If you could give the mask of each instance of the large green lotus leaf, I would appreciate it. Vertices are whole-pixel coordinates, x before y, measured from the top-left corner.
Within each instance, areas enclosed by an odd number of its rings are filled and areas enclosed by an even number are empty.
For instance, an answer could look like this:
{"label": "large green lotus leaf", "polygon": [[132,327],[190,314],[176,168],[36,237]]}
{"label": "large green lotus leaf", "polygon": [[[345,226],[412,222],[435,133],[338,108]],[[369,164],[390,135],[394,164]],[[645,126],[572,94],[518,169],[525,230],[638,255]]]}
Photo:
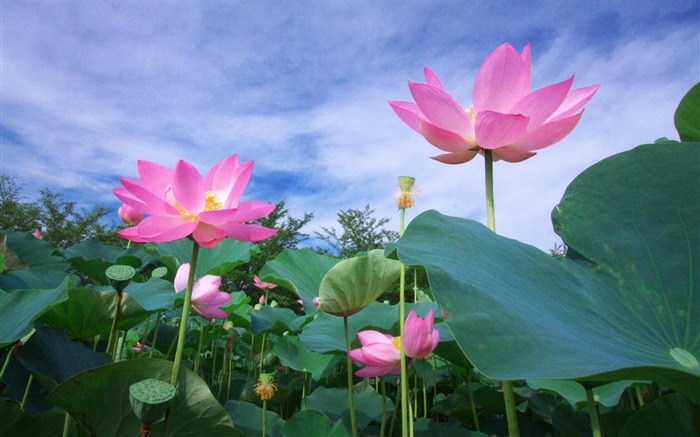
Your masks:
{"label": "large green lotus leaf", "polygon": [[299,331],[308,318],[304,316],[298,316],[295,312],[288,308],[273,307],[265,304],[259,311],[252,314],[250,318],[251,322],[251,330],[254,335],[270,332],[281,336],[288,331],[295,332]]}
{"label": "large green lotus leaf", "polygon": [[677,437],[696,436],[700,435],[700,406],[693,404],[680,394],[674,393],[661,397],[646,405],[632,415],[620,432],[619,437],[653,436],[658,437]]}
{"label": "large green lotus leaf", "polygon": [[414,424],[414,436],[419,437],[488,437],[488,435],[480,432],[467,430],[459,421],[451,417],[450,416],[446,423],[440,422],[427,418],[421,418],[416,420]]}
{"label": "large green lotus leaf", "polygon": [[[317,411],[329,417],[331,421],[336,421],[349,413],[348,404],[348,394],[347,389],[331,388],[319,386],[306,398],[308,409]],[[382,397],[378,392],[371,390],[371,391],[354,392],[354,403],[358,428],[363,429],[373,420],[380,421],[382,410],[381,405]],[[388,417],[391,417],[393,410],[393,405],[389,400],[387,407]]]}
{"label": "large green lotus leaf", "polygon": [[321,413],[313,410],[302,410],[295,413],[292,417],[287,420],[281,430],[283,436],[289,437],[327,436],[330,432],[331,422],[329,418]]}
{"label": "large green lotus leaf", "polygon": [[228,317],[234,324],[234,326],[245,329],[250,329],[251,324],[250,307],[249,303],[251,299],[242,291],[230,293],[232,297],[228,304],[221,307],[222,310],[226,312],[230,316]]}
{"label": "large green lotus leaf", "polygon": [[[346,352],[346,347],[344,329],[344,323],[342,319],[325,313],[319,313],[304,329],[300,335],[301,341],[308,350],[320,353],[339,351]],[[373,302],[363,310],[348,317],[348,327],[350,338],[354,339],[360,330],[371,329],[398,335],[399,305],[390,305],[379,302]],[[420,304],[406,304],[406,313],[415,310],[418,316],[424,317],[430,309],[436,309],[435,303],[422,303]]]}
{"label": "large green lotus leaf", "polygon": [[313,304],[313,298],[318,296],[320,284],[326,273],[341,260],[320,254],[308,249],[294,250],[288,249],[281,253],[273,260],[268,262],[261,270],[259,275],[262,281],[272,283],[290,290],[302,299],[306,313],[311,314],[317,309]]}
{"label": "large green lotus leaf", "polygon": [[682,142],[696,142],[700,141],[700,83],[698,83],[683,97],[676,111],[674,119],[675,125]]}
{"label": "large green lotus leaf", "polygon": [[179,294],[175,292],[174,287],[172,283],[158,278],[152,278],[147,281],[142,283],[136,282],[132,282],[124,289],[125,293],[138,303],[143,309],[149,312],[170,310],[174,308],[176,298],[183,298],[184,293]]}
{"label": "large green lotus leaf", "polygon": [[36,331],[31,337],[21,348],[18,358],[22,365],[33,374],[40,376],[54,384],[59,384],[83,371],[110,363],[112,358],[107,354],[95,352],[90,348],[82,344],[71,340],[62,332],[47,326],[37,327]]}
{"label": "large green lotus leaf", "polygon": [[14,290],[10,294],[0,290],[0,347],[11,344],[20,339],[33,329],[33,321],[51,309],[51,306],[66,301],[69,297],[68,290],[71,284],[66,277],[63,282],[57,288],[48,290]]}
{"label": "large green lotus leaf", "polygon": [[327,354],[319,353],[307,350],[299,338],[295,336],[287,335],[277,340],[274,345],[272,352],[274,356],[278,357],[283,365],[295,370],[306,373],[310,373],[313,379],[317,381],[324,377],[329,375],[334,370],[335,366],[342,358],[340,355]]}
{"label": "large green lotus leaf", "polygon": [[24,398],[27,385],[31,374],[35,377],[27,397],[24,410],[31,414],[37,414],[49,410],[54,407],[45,401],[45,395],[58,384],[78,373],[88,369],[111,363],[111,358],[108,354],[92,352],[92,349],[80,343],[70,341],[63,332],[44,326],[38,326],[36,330],[12,359],[3,377],[3,381],[9,387],[3,393],[3,397],[19,402]]}
{"label": "large green lotus leaf", "polygon": [[[253,243],[234,240],[226,238],[213,248],[199,247],[196,277],[200,278],[208,274],[221,276],[236,267],[250,261],[250,257],[260,252],[259,247]],[[171,272],[176,272],[178,265],[191,262],[193,241],[188,239],[182,239],[165,243],[149,244],[148,249],[156,255]]]}
{"label": "large green lotus leaf", "polygon": [[436,301],[449,315],[446,321],[454,336],[476,368],[491,377],[501,379],[573,379],[588,377],[603,380],[657,380],[700,400],[700,202],[700,143],[668,143],[647,145],[610,157],[586,170],[572,182],[553,214],[556,229],[570,249],[567,258],[559,261],[533,247],[496,235],[478,223],[429,211],[414,219],[396,246],[401,260],[409,265],[425,265]]}
{"label": "large green lotus leaf", "polygon": [[[528,380],[527,385],[535,390],[541,390],[554,393],[564,398],[571,404],[578,407],[587,404],[587,398],[584,386],[575,381],[569,380]],[[592,391],[595,401],[607,407],[613,407],[617,405],[623,392],[629,387],[641,381],[616,381],[610,383],[594,387]]]}
{"label": "large green lotus leaf", "polygon": [[319,309],[328,313],[339,316],[349,316],[358,312],[378,299],[385,290],[400,277],[400,263],[395,260],[386,258],[381,249],[371,250],[366,256],[359,256],[341,261],[330,269],[322,279],[319,290],[320,305]]}
{"label": "large green lotus leaf", "polygon": [[48,289],[58,286],[68,275],[74,283],[78,282],[77,276],[66,273],[71,265],[63,258],[56,255],[56,249],[48,243],[35,237],[28,233],[5,232],[0,234],[0,250],[3,254],[4,258],[3,270],[0,275],[0,288],[4,290],[23,289]]}
{"label": "large green lotus leaf", "polygon": [[[109,283],[105,273],[106,269],[115,263],[114,261],[125,249],[113,246],[108,246],[93,237],[68,248],[63,251],[63,256],[70,261],[73,267],[90,278],[102,284]],[[140,266],[132,266],[137,268]]]}
{"label": "large green lotus leaf", "polygon": [[[227,409],[236,429],[247,436],[253,436],[262,435],[262,419],[263,409],[249,402],[235,400],[231,400],[226,403],[226,409]],[[272,437],[282,437],[281,430],[285,423],[274,411],[266,410],[266,435]]]}
{"label": "large green lotus leaf", "polygon": [[[116,307],[115,300],[115,291],[102,291],[90,288],[68,288],[68,299],[52,306],[50,310],[42,316],[41,320],[50,325],[65,332],[72,338],[90,339],[97,335],[109,332],[112,322]],[[154,311],[147,311],[135,300],[124,292],[122,303],[122,308],[118,326],[122,329],[127,330],[144,320]]]}
{"label": "large green lotus leaf", "polygon": [[[26,436],[58,436],[63,434],[66,413],[54,410],[50,411],[34,416],[22,411],[17,403],[9,401],[0,400],[0,435],[5,436],[13,436],[17,437]],[[70,426],[67,436],[72,437],[76,435],[75,426]]]}
{"label": "large green lotus leaf", "polygon": [[[73,416],[90,436],[111,437],[131,437],[139,433],[140,422],[132,412],[129,397],[129,388],[132,384],[148,378],[154,378],[169,382],[172,370],[172,362],[158,359],[140,359],[119,362],[86,371],[75,376],[59,385],[47,396],[47,400],[63,408]],[[214,397],[205,381],[186,368],[180,368],[177,395],[169,413],[167,436],[228,436],[235,435],[230,417]],[[163,435],[163,421],[153,425],[151,434],[155,437]]]}

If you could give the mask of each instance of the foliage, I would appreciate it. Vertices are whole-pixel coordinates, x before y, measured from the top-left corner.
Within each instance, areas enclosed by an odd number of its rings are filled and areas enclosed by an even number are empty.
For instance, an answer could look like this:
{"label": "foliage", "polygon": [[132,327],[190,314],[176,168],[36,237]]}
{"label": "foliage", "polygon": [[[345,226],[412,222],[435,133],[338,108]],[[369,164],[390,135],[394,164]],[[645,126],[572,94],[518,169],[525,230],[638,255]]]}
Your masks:
{"label": "foliage", "polygon": [[[312,217],[292,218],[281,201],[269,223],[286,230],[270,247],[228,239],[196,252],[190,238],[164,243],[133,244],[128,250],[90,237],[61,250],[68,240],[56,232],[57,244],[30,235],[48,207],[24,201],[12,179],[5,179],[3,201],[9,199],[8,214],[24,232],[0,232],[0,353],[1,369],[0,435],[19,435],[120,436],[143,434],[178,436],[214,435],[329,436],[396,436],[402,433],[393,413],[400,409],[397,375],[362,380],[345,353],[359,346],[357,332],[372,329],[395,338],[401,333],[400,306],[385,303],[387,285],[403,270],[390,254],[426,273],[431,289],[405,307],[423,317],[432,311],[441,342],[431,355],[410,361],[406,381],[410,387],[411,423],[415,436],[504,436],[507,432],[502,378],[512,380],[521,435],[586,436],[598,431],[607,436],[668,435],[700,435],[700,349],[699,277],[700,229],[700,143],[661,141],[610,157],[585,170],[570,185],[553,214],[554,226],[566,245],[550,254],[495,234],[481,224],[428,211],[415,218],[402,237],[388,248],[352,256],[366,241],[382,246],[395,236],[381,232],[386,219],[372,219],[372,209],[340,211],[347,230],[360,230],[362,237],[341,239],[333,228],[324,235],[350,258],[343,260],[306,249],[292,248],[307,237],[300,230]],[[302,299],[304,311],[256,304],[241,291],[232,291],[224,320],[207,320],[181,312],[183,298],[172,289],[176,269],[193,258],[197,254],[196,275],[225,275],[243,265],[294,299]],[[130,408],[129,387],[147,378],[165,381],[177,365],[170,361],[177,341],[182,343],[182,371],[172,378],[178,392],[166,418],[153,424],[142,424]],[[676,117],[681,139],[691,138],[698,122],[690,117],[700,103],[690,93]],[[134,268],[130,283],[116,292],[105,271],[116,265]],[[86,219],[59,197],[47,197],[57,209],[53,221]],[[265,261],[261,268],[250,266],[256,256]],[[600,431],[590,419],[599,410]],[[72,227],[70,236],[80,235],[81,227]],[[356,402],[351,409],[348,386]]]}
{"label": "foliage", "polygon": [[116,235],[117,228],[113,222],[104,223],[105,219],[112,211],[107,207],[100,205],[94,206],[88,210],[77,210],[77,202],[65,200],[61,194],[55,193],[48,189],[41,189],[38,201],[29,201],[27,197],[20,193],[21,187],[17,184],[15,176],[0,174],[0,228],[8,231],[29,232],[40,230],[43,239],[57,247],[66,248],[74,245],[88,238],[93,237],[112,244],[122,244],[123,240]]}
{"label": "foliage", "polygon": [[375,210],[368,205],[361,209],[353,209],[341,210],[337,215],[340,229],[322,227],[322,232],[314,232],[315,236],[327,244],[331,248],[316,248],[319,252],[343,258],[350,258],[361,252],[368,252],[373,249],[384,248],[389,242],[396,241],[399,236],[397,232],[383,228],[391,219],[386,217],[382,218],[373,217]]}
{"label": "foliage", "polygon": [[[286,201],[282,200],[276,204],[275,208],[269,215],[253,222],[268,228],[278,229],[277,233],[272,237],[257,243],[260,250],[258,254],[252,256],[250,262],[235,269],[222,278],[227,287],[231,289],[244,291],[256,302],[260,296],[262,291],[253,286],[253,276],[257,275],[264,265],[286,249],[295,249],[310,237],[300,230],[313,219],[313,213],[305,212],[302,217],[292,217],[286,206]],[[290,306],[295,299],[290,299],[289,295],[270,291],[270,299],[274,299],[284,306]]]}

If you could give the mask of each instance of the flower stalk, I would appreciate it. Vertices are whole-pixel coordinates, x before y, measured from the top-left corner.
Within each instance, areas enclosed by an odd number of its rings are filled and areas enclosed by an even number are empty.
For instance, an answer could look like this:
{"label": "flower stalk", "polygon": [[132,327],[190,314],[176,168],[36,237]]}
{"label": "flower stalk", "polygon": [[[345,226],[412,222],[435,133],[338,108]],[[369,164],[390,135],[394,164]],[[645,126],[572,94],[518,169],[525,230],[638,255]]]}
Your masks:
{"label": "flower stalk", "polygon": [[200,334],[194,366],[194,373],[199,375],[199,370],[203,345],[205,330],[204,321],[202,318],[200,321]]}
{"label": "flower stalk", "polygon": [[196,269],[199,251],[199,244],[195,241],[193,241],[193,245],[190,270],[188,276],[184,302],[178,335],[177,345],[171,379],[171,385],[176,386],[178,380],[181,363],[184,350],[189,313]]}
{"label": "flower stalk", "polygon": [[[405,214],[406,208],[416,206],[413,198],[415,193],[414,188],[415,178],[408,176],[399,176],[399,190],[396,196],[396,203],[399,210],[400,219],[399,230],[399,235],[402,236],[405,230]],[[409,429],[408,424],[409,419],[408,384],[407,362],[405,350],[402,346],[400,349],[400,368],[401,374],[400,381],[401,403],[402,437],[407,437]],[[403,262],[400,267],[400,297],[399,301],[400,323],[400,339],[405,340],[405,329],[406,313],[405,306],[406,268]]]}
{"label": "flower stalk", "polygon": [[350,356],[351,346],[348,322],[348,316],[343,316],[347,356],[347,375],[348,397],[348,405],[350,413],[352,433],[352,437],[358,437],[357,422],[354,404],[354,398],[353,394],[354,390],[352,366],[352,361]]}
{"label": "flower stalk", "polygon": [[[406,354],[403,346],[400,350],[400,364],[401,374],[400,381],[401,403],[402,437],[408,437],[408,410],[410,406],[408,402],[408,379]],[[402,340],[405,338],[405,322],[406,318],[405,309],[405,281],[406,271],[405,266],[402,262],[400,273],[400,298],[399,302],[400,316],[400,336]],[[399,233],[401,237],[405,229],[405,208],[400,208],[400,224]]]}
{"label": "flower stalk", "polygon": [[585,390],[589,412],[590,419],[593,437],[601,437],[601,429],[597,406],[592,390],[592,388],[587,386]]}
{"label": "flower stalk", "polygon": [[[492,232],[496,232],[493,179],[493,156],[491,150],[484,149],[485,165],[485,187],[486,197],[487,225]],[[502,383],[509,436],[512,437],[519,437],[519,431],[517,419],[517,412],[515,404],[515,399],[513,390],[512,381],[503,380]]]}

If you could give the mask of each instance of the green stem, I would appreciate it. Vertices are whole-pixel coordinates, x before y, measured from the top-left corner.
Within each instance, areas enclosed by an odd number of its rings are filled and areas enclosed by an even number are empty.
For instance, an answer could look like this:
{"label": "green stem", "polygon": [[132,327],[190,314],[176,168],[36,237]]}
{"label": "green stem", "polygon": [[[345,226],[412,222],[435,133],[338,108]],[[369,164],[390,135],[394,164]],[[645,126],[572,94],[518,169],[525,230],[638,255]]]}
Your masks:
{"label": "green stem", "polygon": [[200,318],[200,334],[197,351],[195,358],[194,371],[195,374],[199,375],[199,370],[201,358],[201,353],[203,344],[204,336],[204,320]]}
{"label": "green stem", "polygon": [[122,291],[115,290],[115,314],[114,314],[111,328],[106,351],[108,353],[112,356],[114,362],[115,351],[114,351],[117,340],[117,327],[119,320],[121,312],[122,301],[123,293]]}
{"label": "green stem", "polygon": [[386,390],[386,386],[384,377],[382,375],[380,386],[381,384],[382,406],[381,424],[380,429],[380,437],[384,437],[386,426],[387,405]]}
{"label": "green stem", "polygon": [[[409,423],[409,435],[410,437],[414,437],[414,422],[412,419]],[[413,415],[412,406],[410,402],[409,404],[409,413],[412,418]]]}
{"label": "green stem", "polygon": [[199,250],[199,246],[197,242],[193,240],[193,245],[192,254],[185,297],[179,329],[177,347],[174,362],[171,380],[171,385],[176,386],[178,380],[185,343],[186,338],[187,324],[191,302],[192,294]]}
{"label": "green stem", "polygon": [[485,165],[485,185],[486,197],[487,219],[487,225],[491,231],[496,232],[495,217],[494,189],[493,176],[493,162],[492,151],[488,149],[484,149]]}
{"label": "green stem", "polygon": [[33,374],[31,374],[28,380],[28,381],[20,406],[20,410],[24,410],[26,402],[27,401],[31,385],[33,381]]}
{"label": "green stem", "polygon": [[[407,360],[403,347],[400,348],[400,361],[401,373],[400,380],[401,404],[402,436],[408,437],[408,410],[410,406],[408,400]],[[405,290],[406,268],[402,262],[400,269],[400,298],[399,302],[400,314],[400,318],[399,322],[400,328],[400,336],[403,341],[405,327],[404,326],[406,317],[405,310]],[[401,237],[405,229],[405,208],[400,209],[400,222],[399,233]]]}
{"label": "green stem", "polygon": [[393,436],[393,430],[395,422],[397,411],[401,403],[401,400],[399,391],[397,391],[396,395],[396,404],[395,406],[392,414],[388,436]]}
{"label": "green stem", "polygon": [[144,334],[141,338],[143,339],[143,346],[140,352],[138,352],[138,357],[141,358],[142,354],[143,356],[144,349],[147,343],[147,339],[148,333],[150,326],[152,315],[148,315],[150,316],[147,318],[144,330]]}
{"label": "green stem", "polygon": [[307,373],[303,373],[302,392],[302,397],[300,406],[300,410],[302,410],[302,411],[307,409],[306,394],[306,390],[307,378],[308,374]]}
{"label": "green stem", "polygon": [[426,365],[427,363],[424,359],[422,370],[422,381],[423,403],[423,418],[427,418],[428,405],[427,402],[427,393],[426,370]]}
{"label": "green stem", "polygon": [[413,406],[413,413],[411,416],[411,420],[412,422],[417,419],[418,413],[418,396],[417,394],[418,390],[417,385],[418,387],[418,378],[417,374],[414,374],[414,383],[412,388]]}
{"label": "green stem", "polygon": [[472,388],[471,384],[472,380],[472,370],[468,368],[467,373],[467,381],[466,381],[468,392],[468,396],[471,408],[472,417],[474,422],[476,431],[480,433],[480,427],[477,414],[476,407],[474,400]]}
{"label": "green stem", "polygon": [[218,349],[214,343],[213,341],[211,345],[212,351],[212,366],[211,381],[211,385],[214,385],[216,377],[215,378],[216,372],[216,363],[217,353]]}
{"label": "green stem", "polygon": [[515,399],[513,390],[512,381],[505,380],[502,381],[503,387],[504,398],[506,409],[506,413],[508,425],[509,435],[511,437],[519,437],[519,429],[517,419],[517,411],[515,407]]}
{"label": "green stem", "polygon": [[65,416],[63,432],[62,437],[68,437],[70,433],[70,428],[71,418],[70,413],[66,412]]}
{"label": "green stem", "polygon": [[643,407],[645,404],[644,398],[641,390],[640,385],[635,385],[634,388],[637,399],[639,406],[639,408]]}
{"label": "green stem", "polygon": [[354,392],[352,365],[352,361],[349,354],[351,349],[348,321],[348,316],[343,316],[346,345],[347,363],[347,375],[348,397],[348,404],[350,413],[352,432],[352,437],[358,437],[357,422],[354,406],[353,392]]}
{"label": "green stem", "polygon": [[263,403],[262,422],[262,437],[266,437],[266,424],[267,401],[263,399]]}
{"label": "green stem", "polygon": [[165,357],[166,360],[169,360],[172,352],[176,345],[179,335],[180,334],[176,333],[171,342],[167,350]]}
{"label": "green stem", "polygon": [[[157,315],[156,324],[154,330],[155,330],[148,358],[152,358],[153,356],[154,351],[156,347],[158,334],[159,330],[159,326],[161,321],[161,312],[158,312]],[[148,333],[147,332],[146,335],[146,339],[148,335]]]}
{"label": "green stem", "polygon": [[5,361],[3,365],[2,370],[0,370],[0,379],[2,379],[9,364],[11,356],[13,352],[13,348],[9,348],[7,354]]}
{"label": "green stem", "polygon": [[261,346],[260,356],[259,371],[258,376],[263,373],[264,356],[265,348],[266,333],[264,331],[262,335]]}
{"label": "green stem", "polygon": [[117,341],[115,345],[115,362],[121,361],[123,360],[124,350],[124,345],[126,344],[126,340],[127,332],[125,329],[122,333],[121,337]]}
{"label": "green stem", "polygon": [[601,431],[599,417],[596,403],[593,395],[592,388],[586,386],[586,395],[590,418],[593,437],[601,437]]}
{"label": "green stem", "polygon": [[[492,151],[488,149],[484,149],[485,165],[485,184],[486,198],[487,220],[487,225],[492,232],[496,233],[494,192],[493,173],[493,156]],[[512,381],[503,381],[503,387],[505,406],[509,432],[509,437],[519,437],[519,432],[517,420],[517,411],[515,405],[515,397],[513,392]]]}

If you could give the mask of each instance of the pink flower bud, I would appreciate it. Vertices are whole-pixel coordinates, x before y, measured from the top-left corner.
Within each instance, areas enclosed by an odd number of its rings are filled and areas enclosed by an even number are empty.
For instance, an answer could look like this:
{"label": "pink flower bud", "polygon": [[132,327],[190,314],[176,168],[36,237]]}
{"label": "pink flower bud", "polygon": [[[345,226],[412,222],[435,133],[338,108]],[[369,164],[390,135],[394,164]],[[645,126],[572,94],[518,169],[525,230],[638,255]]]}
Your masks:
{"label": "pink flower bud", "polygon": [[142,220],[144,216],[143,212],[131,206],[126,204],[122,204],[118,210],[118,214],[120,218],[126,225],[130,226],[134,226],[139,224]]}

